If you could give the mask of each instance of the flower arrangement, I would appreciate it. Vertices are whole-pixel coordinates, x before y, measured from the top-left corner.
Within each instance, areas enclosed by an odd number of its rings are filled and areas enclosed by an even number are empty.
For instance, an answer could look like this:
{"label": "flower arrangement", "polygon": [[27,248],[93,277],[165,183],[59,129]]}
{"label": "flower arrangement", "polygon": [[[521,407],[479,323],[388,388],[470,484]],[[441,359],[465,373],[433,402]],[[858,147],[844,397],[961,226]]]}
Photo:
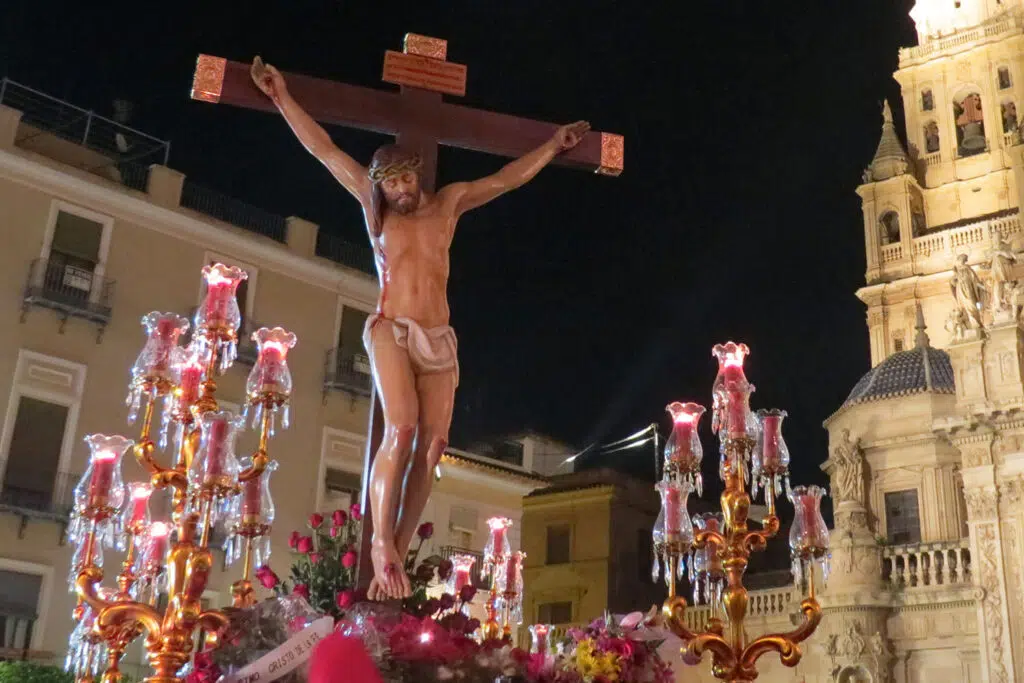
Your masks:
{"label": "flower arrangement", "polygon": [[583,629],[571,629],[557,645],[557,653],[529,653],[504,641],[478,642],[470,636],[477,625],[457,612],[419,618],[407,614],[385,615],[378,609],[354,612],[351,619],[339,623],[341,633],[360,637],[377,666],[385,683],[397,683],[401,681],[488,683],[503,681],[519,683],[673,683],[672,668],[658,655],[658,648],[671,634],[661,626],[656,608],[646,615],[635,613],[619,619],[607,615]]}
{"label": "flower arrangement", "polygon": [[310,515],[307,525],[310,533],[305,535],[293,530],[288,542],[293,559],[290,571],[291,583],[282,580],[267,565],[256,569],[256,577],[265,588],[274,590],[277,596],[292,594],[303,597],[315,610],[340,620],[346,610],[357,601],[356,588],[356,573],[358,565],[358,547],[361,523],[361,514],[358,504],[353,504],[349,511],[335,510],[329,519],[318,513]]}

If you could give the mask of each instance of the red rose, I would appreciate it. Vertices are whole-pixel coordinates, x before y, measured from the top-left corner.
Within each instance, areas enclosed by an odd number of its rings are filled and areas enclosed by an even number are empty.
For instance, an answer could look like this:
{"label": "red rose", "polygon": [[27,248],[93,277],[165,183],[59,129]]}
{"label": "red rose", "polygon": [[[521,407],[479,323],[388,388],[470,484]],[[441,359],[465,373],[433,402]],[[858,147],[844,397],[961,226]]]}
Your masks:
{"label": "red rose", "polygon": [[476,587],[470,584],[467,584],[460,589],[459,596],[459,600],[462,602],[471,602],[477,591]]}
{"label": "red rose", "polygon": [[480,628],[481,624],[478,618],[472,618],[468,620],[465,626],[464,633],[469,634],[473,633]]}
{"label": "red rose", "polygon": [[317,564],[321,558],[321,553],[314,552],[309,554],[309,559],[312,564]]}
{"label": "red rose", "polygon": [[255,575],[264,588],[271,589],[275,588],[280,582],[279,578],[268,566],[264,565],[257,569]]}
{"label": "red rose", "polygon": [[432,522],[424,522],[418,527],[417,532],[418,537],[423,540],[429,540],[433,535],[434,531],[434,527]]}
{"label": "red rose", "polygon": [[335,526],[342,526],[346,524],[347,520],[347,515],[345,511],[338,509],[340,510],[335,510],[332,514],[332,521]]}
{"label": "red rose", "polygon": [[450,576],[453,569],[453,563],[448,559],[443,559],[438,565],[437,571],[439,580],[446,581]]}
{"label": "red rose", "polygon": [[352,590],[348,589],[337,594],[336,599],[336,604],[339,609],[345,609],[354,603],[354,593]]}
{"label": "red rose", "polygon": [[297,531],[293,531],[289,538],[288,544],[290,548],[295,549],[297,545],[300,535]]}
{"label": "red rose", "polygon": [[317,513],[313,513],[309,519],[309,524],[311,528],[315,529],[320,527],[324,520],[324,518],[321,514]]}
{"label": "red rose", "polygon": [[312,537],[308,536],[303,536],[298,539],[296,550],[300,553],[306,554],[313,550],[313,542]]}
{"label": "red rose", "polygon": [[358,521],[362,519],[362,511],[359,503],[353,503],[350,507],[350,514],[352,518]]}
{"label": "red rose", "polygon": [[300,596],[307,600],[309,600],[310,595],[308,586],[306,584],[298,583],[293,587],[292,593]]}
{"label": "red rose", "polygon": [[358,557],[356,553],[350,550],[343,555],[341,561],[343,567],[350,569],[356,565]]}
{"label": "red rose", "polygon": [[330,530],[329,529],[329,534],[331,538],[336,538],[340,535],[341,529],[337,526],[332,526]]}
{"label": "red rose", "polygon": [[455,598],[450,594],[446,593],[441,595],[439,599],[440,609],[445,610],[451,609],[455,603]]}

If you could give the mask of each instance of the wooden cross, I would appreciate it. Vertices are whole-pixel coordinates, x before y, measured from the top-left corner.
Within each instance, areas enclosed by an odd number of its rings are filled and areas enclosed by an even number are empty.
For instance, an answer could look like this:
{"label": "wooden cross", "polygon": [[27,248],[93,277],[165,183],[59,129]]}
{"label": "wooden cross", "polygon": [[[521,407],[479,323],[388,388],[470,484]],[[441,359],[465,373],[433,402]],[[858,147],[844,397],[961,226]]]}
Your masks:
{"label": "wooden cross", "polygon": [[[435,189],[438,144],[517,158],[548,141],[559,125],[475,109],[442,101],[442,94],[464,95],[467,67],[447,61],[447,41],[409,33],[404,38],[403,52],[386,51],[382,80],[400,86],[399,91],[384,91],[296,74],[284,73],[291,96],[317,121],[397,136],[398,143],[419,150],[423,160],[420,183],[428,192]],[[193,99],[277,113],[274,104],[252,83],[249,64],[207,55],[198,56],[191,95]],[[576,147],[556,157],[552,163],[615,176],[623,171],[624,139],[621,135],[590,131]],[[359,576],[361,585],[366,586],[372,573],[369,554],[372,523],[367,502],[369,473],[383,434],[383,414],[374,387],[364,462],[362,494],[364,517]]]}

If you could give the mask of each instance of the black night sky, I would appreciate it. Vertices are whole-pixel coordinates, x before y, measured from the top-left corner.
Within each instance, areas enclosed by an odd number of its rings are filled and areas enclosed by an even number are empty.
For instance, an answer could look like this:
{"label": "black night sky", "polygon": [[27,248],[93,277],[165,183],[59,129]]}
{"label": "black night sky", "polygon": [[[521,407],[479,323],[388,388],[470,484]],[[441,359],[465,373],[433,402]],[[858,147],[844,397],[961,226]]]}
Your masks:
{"label": "black night sky", "polygon": [[[257,53],[284,70],[379,87],[384,50],[398,49],[407,30],[448,39],[448,60],[468,64],[467,105],[558,122],[588,118],[596,128],[626,135],[626,173],[617,180],[564,169],[546,169],[533,183],[462,219],[453,249],[450,294],[463,367],[453,441],[529,428],[581,444],[618,439],[656,420],[667,429],[663,406],[676,398],[709,404],[715,366],[709,347],[732,338],[752,347],[747,376],[759,387],[752,404],[789,410],[786,430],[798,481],[825,481],[817,466],[826,456],[822,420],[835,410],[870,362],[863,308],[852,292],[864,282],[864,248],[859,201],[854,191],[878,141],[882,98],[898,99],[897,48],[915,43],[909,0],[721,0],[717,2],[403,2],[327,0],[266,3],[184,2],[148,4],[6,1],[0,8],[0,74],[109,116],[115,97],[136,103],[132,126],[172,142],[171,165],[200,182],[281,214],[303,216],[353,240],[366,241],[356,204],[298,144],[279,117],[188,100],[194,59],[200,51],[245,61]],[[499,169],[501,159],[445,149],[440,158],[440,182],[468,179]],[[365,163],[384,137],[332,128],[335,142]],[[650,468],[650,450],[609,457]],[[712,453],[712,437],[705,417],[705,449]]]}

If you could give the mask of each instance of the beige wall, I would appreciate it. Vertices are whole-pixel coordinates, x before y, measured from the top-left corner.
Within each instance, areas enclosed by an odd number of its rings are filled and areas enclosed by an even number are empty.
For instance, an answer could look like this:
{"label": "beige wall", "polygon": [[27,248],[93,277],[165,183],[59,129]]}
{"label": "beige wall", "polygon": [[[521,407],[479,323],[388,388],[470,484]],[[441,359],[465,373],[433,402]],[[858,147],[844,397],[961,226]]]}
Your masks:
{"label": "beige wall", "polygon": [[[336,345],[337,317],[341,300],[368,311],[375,305],[376,284],[371,278],[319,259],[294,254],[285,246],[185,210],[164,210],[149,203],[145,195],[59,165],[18,148],[0,149],[0,229],[4,234],[0,255],[0,317],[6,333],[0,337],[0,411],[8,439],[14,412],[11,400],[19,349],[81,365],[85,376],[67,471],[82,472],[88,454],[82,439],[87,433],[120,433],[135,439],[139,429],[126,424],[125,398],[130,369],[144,339],[138,319],[150,310],[175,311],[186,315],[199,301],[200,269],[210,258],[227,259],[255,269],[250,316],[266,325],[280,325],[298,334],[299,344],[289,357],[295,388],[292,404],[293,426],[272,440],[270,454],[282,464],[272,481],[278,517],[272,538],[276,549],[273,566],[284,575],[288,561],[286,537],[291,529],[300,527],[317,497],[324,427],[365,433],[367,400],[333,392],[324,403],[322,393],[325,352]],[[113,223],[105,275],[116,281],[112,318],[99,344],[95,325],[72,317],[60,334],[58,317],[51,311],[34,307],[20,324],[22,293],[31,260],[40,257],[54,204],[58,200],[108,218]],[[48,521],[30,520],[19,540],[19,517],[5,513],[0,516],[0,568],[34,567],[49,574],[44,582],[45,612],[37,627],[35,649],[64,653],[74,601],[65,586],[72,547],[59,545],[60,525]],[[248,366],[237,364],[219,380],[218,398],[238,404],[243,401]],[[238,577],[238,566],[226,572],[216,571],[210,587],[226,601],[230,582]],[[254,449],[256,435],[248,431],[239,440],[239,454]],[[143,477],[138,464],[126,460],[124,471],[126,481]],[[107,575],[117,572],[121,555],[108,551]],[[42,368],[51,362],[45,358],[35,362]]]}

